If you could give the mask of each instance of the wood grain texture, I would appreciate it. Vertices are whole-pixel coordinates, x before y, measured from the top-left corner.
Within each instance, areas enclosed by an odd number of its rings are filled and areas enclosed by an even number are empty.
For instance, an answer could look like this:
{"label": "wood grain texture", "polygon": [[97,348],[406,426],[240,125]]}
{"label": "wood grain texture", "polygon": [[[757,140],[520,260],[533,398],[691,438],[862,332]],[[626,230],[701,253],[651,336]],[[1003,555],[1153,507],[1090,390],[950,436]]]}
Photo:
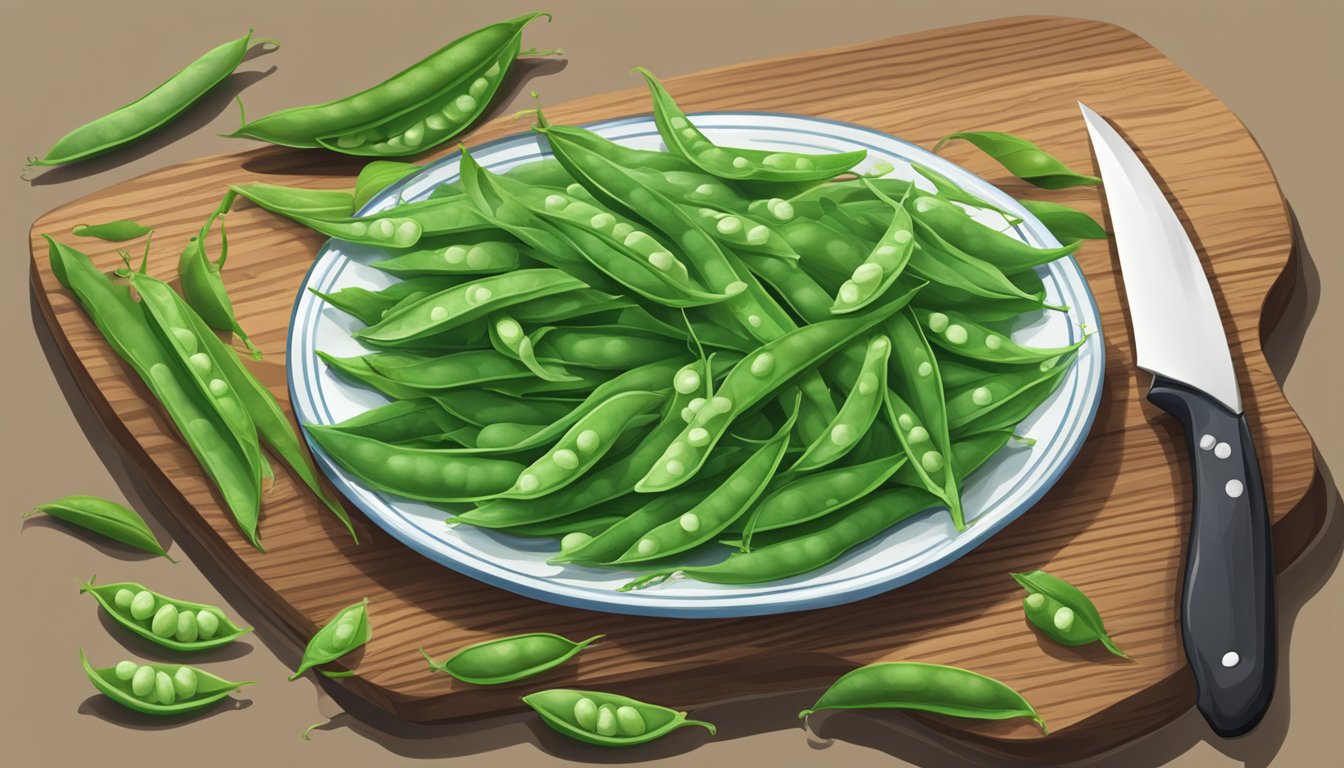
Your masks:
{"label": "wood grain texture", "polygon": [[[428,672],[417,646],[439,656],[470,642],[519,632],[551,631],[578,638],[605,632],[609,637],[538,684],[603,688],[684,708],[733,697],[822,686],[859,663],[902,659],[961,665],[998,678],[1022,691],[1052,726],[1048,739],[1025,723],[983,723],[928,717],[927,723],[1017,759],[1064,759],[1097,753],[1159,726],[1193,704],[1193,689],[1180,646],[1177,599],[1191,502],[1187,459],[1177,424],[1146,402],[1147,376],[1136,376],[1121,283],[1107,242],[1089,242],[1077,256],[1102,310],[1108,368],[1100,410],[1088,442],[1059,484],[1021,519],[954,565],[901,589],[855,604],[797,615],[694,621],[617,616],[551,606],[477,583],[416,555],[355,514],[362,545],[355,547],[337,522],[283,471],[266,499],[260,528],[269,553],[257,553],[239,536],[186,447],[51,273],[39,233],[65,233],[77,223],[132,216],[156,227],[157,274],[170,277],[179,251],[230,184],[255,181],[346,189],[362,163],[317,152],[267,148],[171,166],[53,210],[32,225],[33,285],[38,304],[84,395],[168,508],[290,633],[292,662],[309,634],[339,608],[367,595],[375,636],[343,685],[381,707],[414,721],[465,719],[520,709],[518,696],[533,686],[476,689]],[[1075,101],[1082,100],[1114,121],[1165,184],[1205,263],[1227,330],[1264,475],[1280,571],[1319,529],[1323,508],[1311,440],[1275,382],[1260,346],[1265,310],[1282,311],[1291,256],[1290,223],[1271,170],[1248,131],[1214,95],[1148,44],[1124,29],[1092,21],[1036,17],[1006,19],[712,70],[665,81],[686,111],[745,109],[798,113],[860,123],[927,146],[949,132],[972,129],[1004,130],[1029,137],[1083,172],[1094,167]],[[241,322],[267,356],[251,368],[287,403],[284,346],[292,301],[322,238],[254,208],[240,208],[228,218],[232,253],[224,274]],[[1118,660],[1098,648],[1065,649],[1039,639],[1020,613],[1021,592],[1007,573],[1044,568],[1086,590],[1133,661]],[[966,145],[952,144],[944,153],[1018,197],[1060,200],[1102,218],[1102,198],[1095,188],[1050,193],[1023,186]],[[547,108],[553,122],[583,122],[649,111],[643,87]],[[519,122],[496,121],[467,137],[474,145],[519,131]],[[118,261],[112,251],[70,238],[108,269]]]}

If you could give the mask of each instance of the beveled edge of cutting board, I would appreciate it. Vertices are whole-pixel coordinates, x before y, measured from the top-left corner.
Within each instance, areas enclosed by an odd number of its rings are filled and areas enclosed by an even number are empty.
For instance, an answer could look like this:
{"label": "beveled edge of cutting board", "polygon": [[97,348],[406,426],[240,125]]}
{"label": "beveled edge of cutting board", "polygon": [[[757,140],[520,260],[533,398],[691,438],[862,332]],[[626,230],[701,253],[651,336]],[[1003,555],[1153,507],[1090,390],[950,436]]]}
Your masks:
{"label": "beveled edge of cutting board", "polygon": [[[1116,716],[1126,716],[1117,705],[1042,739],[1033,729],[1018,729],[1009,733],[990,733],[933,718],[919,717],[940,731],[971,740],[996,753],[1014,759],[1033,759],[1066,749],[1070,758],[1094,754],[1115,745],[1086,738],[1084,726],[1102,718],[1116,723]],[[108,191],[104,189],[55,208],[37,219],[29,232],[32,257],[31,282],[37,304],[82,392],[105,427],[123,445],[129,437],[137,464],[149,458],[102,397],[92,397],[99,391],[59,327],[42,282],[38,251],[41,240],[36,237],[45,219]],[[1310,486],[1274,528],[1277,570],[1282,571],[1304,548],[1321,528],[1323,514],[1308,518],[1300,511],[1311,506],[1323,513],[1323,505],[1314,503],[1324,495],[1313,491],[1323,484],[1318,466]],[[192,164],[241,157],[240,163],[260,161],[273,164],[270,173],[283,173],[285,168],[311,173],[322,168],[339,169],[349,165],[343,157],[328,163],[313,163],[311,154],[272,147],[264,147],[245,151],[221,154],[159,168],[118,185],[133,185],[138,180]],[[1183,670],[1127,699],[1126,703],[1144,700],[1148,719],[1136,714],[1151,730],[1183,713],[1194,700],[1189,691],[1189,673]],[[1274,309],[1282,315],[1296,282],[1294,250],[1287,249],[1283,269],[1263,298],[1260,331],[1253,355],[1243,355],[1243,363],[1261,362],[1268,368],[1260,343],[1272,327],[1269,315]],[[359,689],[357,694],[372,701],[375,705],[407,717],[434,699],[416,699],[356,677],[340,683]],[[667,80],[672,83],[679,79],[803,57],[811,58],[839,51],[850,51],[885,44],[896,37],[798,53],[714,68]],[[214,550],[216,562],[236,580],[245,583],[276,613],[274,604],[264,598],[272,591],[262,582],[246,577],[253,573],[233,551],[227,559]],[[1027,15],[912,33],[918,35],[1010,22],[1064,20],[1114,28],[1141,41],[1147,47],[1156,49],[1137,35],[1117,25],[1083,19]],[[170,511],[191,505],[162,472],[145,473],[152,489]],[[582,111],[614,95],[638,90],[633,88],[574,100],[550,111],[557,115]],[[173,515],[203,541],[220,539],[218,534],[199,515]],[[469,134],[473,139],[500,130],[510,132],[503,119],[496,119]],[[455,150],[448,147],[420,158],[426,163]],[[1310,435],[1293,410],[1301,434],[1310,442]],[[1163,703],[1173,708],[1157,717],[1151,715]],[[1132,738],[1132,733],[1110,729],[1121,740]],[[1067,737],[1071,732],[1086,740],[1072,745]],[[221,540],[212,543],[211,550],[229,549]],[[1277,396],[1286,400],[1279,386]],[[1288,223],[1286,211],[1281,216]]]}

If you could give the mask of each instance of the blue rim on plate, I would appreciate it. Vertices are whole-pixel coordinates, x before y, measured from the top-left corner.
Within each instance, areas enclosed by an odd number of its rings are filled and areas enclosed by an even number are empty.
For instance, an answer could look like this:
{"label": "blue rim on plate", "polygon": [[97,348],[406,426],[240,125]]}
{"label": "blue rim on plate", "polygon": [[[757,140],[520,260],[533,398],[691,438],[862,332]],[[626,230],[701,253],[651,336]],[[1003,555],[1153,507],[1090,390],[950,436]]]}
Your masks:
{"label": "blue rim on plate", "polygon": [[[545,564],[555,544],[446,523],[442,510],[365,488],[308,439],[316,461],[334,485],[375,523],[420,555],[489,584],[550,603],[605,612],[680,618],[721,618],[809,610],[852,602],[901,586],[947,565],[985,541],[1032,506],[1056,483],[1082,446],[1099,407],[1104,369],[1104,348],[1097,305],[1076,262],[1070,256],[1039,268],[1050,302],[1070,306],[1069,313],[1049,313],[1013,333],[1016,340],[1060,347],[1086,337],[1074,365],[1053,397],[1024,422],[1018,433],[1038,440],[1032,449],[1007,447],[968,479],[963,494],[970,527],[957,535],[943,509],[927,510],[812,573],[763,585],[709,585],[685,579],[626,594],[614,590],[637,573]],[[313,351],[343,345],[352,352],[361,351],[348,335],[357,323],[308,292],[310,287],[327,293],[348,285],[381,286],[391,279],[359,262],[376,252],[336,240],[325,243],[299,289],[290,322],[288,379],[292,406],[299,422],[331,424],[384,401],[381,396],[333,377]],[[1010,197],[973,174],[909,142],[851,123],[776,113],[700,113],[690,117],[712,140],[727,145],[826,152],[860,148],[870,151],[863,168],[884,159],[896,167],[898,176],[911,177],[911,160],[935,169],[977,196],[1023,219],[1007,231],[1038,248],[1059,245],[1044,226]],[[423,199],[439,184],[456,179],[460,153],[453,153],[376,196],[359,212],[363,215],[393,206],[397,201]],[[544,137],[522,133],[473,148],[473,157],[483,166],[498,172],[546,155]],[[643,115],[584,126],[619,143],[651,149],[662,147],[652,118]]]}

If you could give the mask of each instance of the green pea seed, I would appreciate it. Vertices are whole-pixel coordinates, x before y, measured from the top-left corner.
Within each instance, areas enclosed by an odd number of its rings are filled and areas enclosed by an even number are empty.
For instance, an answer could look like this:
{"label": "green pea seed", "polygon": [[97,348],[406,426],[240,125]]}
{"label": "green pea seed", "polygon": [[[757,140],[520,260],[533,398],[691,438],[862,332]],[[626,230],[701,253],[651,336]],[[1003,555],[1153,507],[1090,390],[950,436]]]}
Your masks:
{"label": "green pea seed", "polygon": [[638,711],[633,707],[627,705],[619,707],[616,711],[616,718],[619,733],[623,736],[637,736],[643,734],[647,727],[643,718]]}
{"label": "green pea seed", "polygon": [[173,685],[178,698],[187,699],[195,695],[198,685],[198,679],[194,670],[186,666],[182,666],[173,674]]}
{"label": "green pea seed", "polygon": [[155,672],[154,685],[154,693],[155,697],[159,703],[166,706],[171,705],[176,701],[177,695],[173,679],[166,672]]}
{"label": "green pea seed", "polygon": [[934,333],[941,333],[947,330],[950,321],[947,315],[939,312],[933,312],[928,319],[928,326]]}
{"label": "green pea seed", "polygon": [[215,635],[219,627],[219,620],[214,614],[204,610],[197,611],[196,618],[198,637],[201,639],[209,639]]}
{"label": "green pea seed", "polygon": [[116,606],[124,610],[130,608],[134,598],[134,593],[127,589],[119,589],[114,596],[114,602]]}
{"label": "green pea seed", "polygon": [[151,630],[155,635],[165,638],[173,636],[177,632],[179,612],[176,607],[170,604],[165,604],[156,611],[151,622]]}
{"label": "green pea seed", "polygon": [[144,620],[155,614],[155,600],[153,594],[147,591],[140,591],[134,595],[129,608],[130,613],[136,620]]}
{"label": "green pea seed", "polygon": [[139,668],[139,665],[134,662],[127,660],[123,660],[117,664],[114,671],[117,678],[124,681],[131,680]]}
{"label": "green pea seed", "polygon": [[1069,608],[1065,606],[1061,606],[1056,612],[1053,618],[1054,626],[1061,631],[1067,631],[1073,626],[1075,613]]}
{"label": "green pea seed", "polygon": [[134,671],[131,683],[132,692],[138,697],[145,697],[155,688],[155,671],[152,667],[146,666],[142,666]]}
{"label": "green pea seed", "polygon": [[951,324],[946,329],[946,339],[953,344],[964,344],[968,339],[968,333],[964,326],[957,324]]}
{"label": "green pea seed", "polygon": [[617,724],[615,708],[609,704],[605,704],[598,708],[596,727],[594,729],[595,733],[602,736],[612,736],[616,734],[617,730]]}
{"label": "green pea seed", "polygon": [[181,642],[195,642],[198,637],[198,625],[194,614],[189,611],[183,611],[178,614],[175,636],[177,640]]}
{"label": "green pea seed", "polygon": [[592,541],[593,537],[588,533],[580,531],[575,531],[565,535],[560,542],[560,547],[562,552],[567,552],[575,550],[583,546]]}
{"label": "green pea seed", "polygon": [[334,644],[339,647],[348,642],[355,632],[356,626],[354,622],[343,620],[334,628]]}
{"label": "green pea seed", "polygon": [[574,719],[577,725],[587,731],[593,731],[596,727],[599,717],[597,704],[591,698],[583,697],[574,703]]}
{"label": "green pea seed", "polygon": [[1025,598],[1027,606],[1034,609],[1039,609],[1046,603],[1046,597],[1040,593],[1031,593]]}

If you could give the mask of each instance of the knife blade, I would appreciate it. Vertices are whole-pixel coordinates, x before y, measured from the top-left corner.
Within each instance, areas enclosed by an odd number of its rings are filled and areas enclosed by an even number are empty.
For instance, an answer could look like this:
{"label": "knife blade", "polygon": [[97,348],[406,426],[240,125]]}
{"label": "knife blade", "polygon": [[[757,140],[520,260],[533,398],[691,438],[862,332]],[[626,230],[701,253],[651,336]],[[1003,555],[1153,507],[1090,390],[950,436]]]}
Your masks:
{"label": "knife blade", "polygon": [[1198,708],[1215,732],[1224,737],[1246,734],[1261,720],[1272,698],[1276,671],[1274,575],[1267,509],[1255,450],[1243,410],[1230,350],[1213,294],[1193,244],[1166,196],[1137,154],[1109,122],[1080,102],[1102,179],[1134,335],[1137,367],[1154,374],[1148,398],[1183,425],[1193,474],[1193,510],[1181,602],[1183,646],[1195,677]]}

